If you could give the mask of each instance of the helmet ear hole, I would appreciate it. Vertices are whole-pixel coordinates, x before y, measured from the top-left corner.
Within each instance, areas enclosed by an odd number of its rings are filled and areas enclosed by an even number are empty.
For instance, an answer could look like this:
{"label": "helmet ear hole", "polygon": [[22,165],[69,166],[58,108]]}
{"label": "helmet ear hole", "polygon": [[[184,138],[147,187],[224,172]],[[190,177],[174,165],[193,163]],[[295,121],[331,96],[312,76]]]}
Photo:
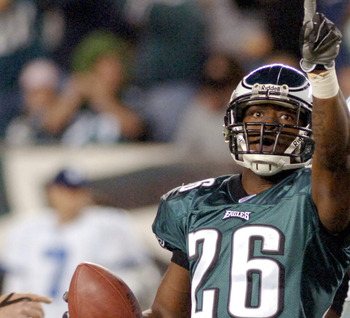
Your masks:
{"label": "helmet ear hole", "polygon": [[[280,64],[272,64],[260,68],[245,76],[232,94],[224,121],[225,125],[225,139],[229,144],[233,159],[240,165],[250,169],[261,175],[272,175],[284,170],[300,168],[310,164],[314,148],[314,142],[312,138],[311,122],[312,108],[312,92],[310,83],[303,73],[291,67]],[[276,105],[295,110],[295,119],[294,124],[288,125],[277,123],[266,124],[262,123],[243,123],[244,116],[249,106],[258,104]],[[260,133],[260,146],[250,149],[249,138],[257,138]],[[283,151],[278,149],[277,144],[280,140],[287,143],[289,139],[290,145],[285,147]],[[275,139],[275,146],[271,146],[271,139]]]}

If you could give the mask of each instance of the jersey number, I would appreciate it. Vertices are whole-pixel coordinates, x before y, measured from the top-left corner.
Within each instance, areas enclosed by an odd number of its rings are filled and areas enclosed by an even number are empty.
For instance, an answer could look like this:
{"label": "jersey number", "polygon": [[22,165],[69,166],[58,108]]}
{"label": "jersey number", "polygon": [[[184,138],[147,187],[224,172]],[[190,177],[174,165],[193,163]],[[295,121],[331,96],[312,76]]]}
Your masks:
{"label": "jersey number", "polygon": [[59,296],[61,280],[64,272],[67,260],[67,252],[65,249],[61,248],[52,248],[54,249],[47,250],[45,254],[46,257],[50,259],[53,263],[54,272],[53,273],[52,280],[49,291],[47,292],[48,296],[54,298],[58,296]]}
{"label": "jersey number", "polygon": [[[268,255],[283,254],[284,246],[284,235],[276,228],[269,226],[261,226],[256,225],[243,227],[235,231],[232,237],[230,277],[226,277],[230,282],[229,302],[227,308],[231,317],[277,317],[283,306],[283,290],[281,289],[283,277],[283,268],[279,262]],[[192,299],[192,317],[199,318],[217,317],[216,309],[218,298],[219,288],[202,289],[202,284],[217,260],[220,252],[221,238],[221,233],[214,229],[204,229],[189,234],[189,255],[191,259],[200,259],[193,274],[191,295]],[[266,257],[254,256],[254,247],[259,240],[261,253]],[[202,300],[199,305],[198,296],[200,289],[202,293]],[[253,292],[258,295],[253,301]]]}

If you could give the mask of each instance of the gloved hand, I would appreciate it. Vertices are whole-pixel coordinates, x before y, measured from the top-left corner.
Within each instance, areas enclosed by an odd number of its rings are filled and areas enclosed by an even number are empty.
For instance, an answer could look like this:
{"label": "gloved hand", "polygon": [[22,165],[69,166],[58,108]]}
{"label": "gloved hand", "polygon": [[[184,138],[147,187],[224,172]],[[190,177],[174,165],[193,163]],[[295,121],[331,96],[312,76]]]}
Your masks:
{"label": "gloved hand", "polygon": [[304,72],[310,72],[314,70],[317,65],[323,66],[326,70],[332,70],[335,66],[335,59],[339,52],[340,44],[342,40],[342,35],[340,31],[333,22],[326,18],[323,14],[316,12],[316,0],[305,0],[304,5],[305,12],[303,26],[301,30],[301,41],[302,45],[301,48],[302,58],[300,62],[300,66]]}

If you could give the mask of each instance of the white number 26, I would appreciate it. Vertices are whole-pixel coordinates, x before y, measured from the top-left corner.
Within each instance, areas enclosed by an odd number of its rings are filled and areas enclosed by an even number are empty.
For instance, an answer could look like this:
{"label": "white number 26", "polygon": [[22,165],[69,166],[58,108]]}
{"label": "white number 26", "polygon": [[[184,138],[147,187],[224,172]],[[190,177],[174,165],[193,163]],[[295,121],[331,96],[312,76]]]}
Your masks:
{"label": "white number 26", "polygon": [[[283,254],[284,246],[284,235],[277,229],[271,226],[255,225],[241,227],[232,234],[231,260],[227,259],[225,260],[231,263],[230,276],[222,279],[230,282],[229,302],[227,306],[230,317],[249,317],[253,318],[262,317],[276,317],[280,312],[283,306],[283,290],[279,287],[283,286],[283,269],[280,263],[274,259],[267,256],[272,255]],[[191,293],[192,301],[192,313],[191,317],[200,318],[210,318],[217,317],[216,309],[218,295],[220,286],[214,286],[210,289],[206,289],[202,290],[202,301],[199,305],[197,298],[203,282],[210,270],[218,260],[218,255],[220,251],[220,247],[221,233],[215,229],[203,229],[189,234],[189,257],[195,259],[200,257],[192,279],[192,289]],[[251,284],[251,279],[252,275],[257,275],[259,282],[259,299],[258,304],[251,304],[253,286]],[[261,241],[261,252],[265,257],[257,257],[253,255],[255,241]]]}

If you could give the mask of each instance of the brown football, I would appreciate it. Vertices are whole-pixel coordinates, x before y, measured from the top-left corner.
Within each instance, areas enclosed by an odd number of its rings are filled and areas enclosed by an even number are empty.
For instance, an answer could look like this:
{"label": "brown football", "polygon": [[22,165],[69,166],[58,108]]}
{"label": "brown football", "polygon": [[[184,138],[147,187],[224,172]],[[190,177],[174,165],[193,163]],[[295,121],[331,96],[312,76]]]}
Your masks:
{"label": "brown football", "polygon": [[85,262],[78,265],[71,280],[68,293],[68,309],[70,318],[142,318],[142,312],[135,296],[123,280],[104,267],[91,263]]}

